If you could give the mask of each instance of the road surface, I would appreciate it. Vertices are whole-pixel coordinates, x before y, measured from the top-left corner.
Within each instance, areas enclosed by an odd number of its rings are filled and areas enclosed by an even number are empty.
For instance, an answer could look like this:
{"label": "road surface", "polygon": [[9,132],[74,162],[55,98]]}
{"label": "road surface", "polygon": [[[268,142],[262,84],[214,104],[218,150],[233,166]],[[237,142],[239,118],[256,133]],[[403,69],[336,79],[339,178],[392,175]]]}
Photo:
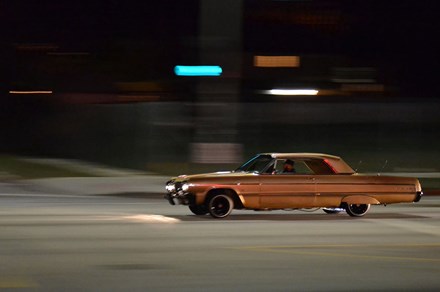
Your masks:
{"label": "road surface", "polygon": [[0,195],[0,290],[27,291],[368,291],[400,290],[438,291],[440,286],[440,197],[424,197],[420,203],[372,207],[364,218],[352,218],[345,214],[329,215],[320,210],[312,213],[297,211],[254,212],[236,210],[226,219],[213,219],[208,216],[199,217],[192,215],[185,206],[171,206],[159,196],[137,194],[89,195],[48,194],[4,188]]}

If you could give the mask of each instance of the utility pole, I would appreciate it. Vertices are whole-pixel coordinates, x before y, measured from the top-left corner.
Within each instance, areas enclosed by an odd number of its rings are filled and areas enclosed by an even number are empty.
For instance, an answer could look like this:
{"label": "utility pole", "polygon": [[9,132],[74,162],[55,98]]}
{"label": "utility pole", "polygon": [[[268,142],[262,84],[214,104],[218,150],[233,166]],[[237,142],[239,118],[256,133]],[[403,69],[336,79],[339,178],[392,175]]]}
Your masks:
{"label": "utility pole", "polygon": [[194,118],[195,130],[192,146],[192,162],[199,163],[235,163],[241,160],[241,145],[238,140],[238,130],[237,126],[239,110],[242,57],[242,32],[243,0],[200,0],[199,34],[198,40],[199,50],[199,65],[217,65],[222,67],[222,75],[218,77],[199,77],[195,107],[195,114]]}

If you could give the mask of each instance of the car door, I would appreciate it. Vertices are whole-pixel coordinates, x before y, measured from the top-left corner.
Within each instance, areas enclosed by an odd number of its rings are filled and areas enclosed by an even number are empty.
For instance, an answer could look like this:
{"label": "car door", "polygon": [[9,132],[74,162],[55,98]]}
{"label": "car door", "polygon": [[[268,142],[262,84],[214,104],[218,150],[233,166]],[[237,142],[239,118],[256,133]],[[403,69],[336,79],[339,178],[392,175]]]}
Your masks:
{"label": "car door", "polygon": [[301,208],[313,207],[314,205],[316,193],[316,183],[315,175],[305,174],[260,174],[260,207],[270,209]]}

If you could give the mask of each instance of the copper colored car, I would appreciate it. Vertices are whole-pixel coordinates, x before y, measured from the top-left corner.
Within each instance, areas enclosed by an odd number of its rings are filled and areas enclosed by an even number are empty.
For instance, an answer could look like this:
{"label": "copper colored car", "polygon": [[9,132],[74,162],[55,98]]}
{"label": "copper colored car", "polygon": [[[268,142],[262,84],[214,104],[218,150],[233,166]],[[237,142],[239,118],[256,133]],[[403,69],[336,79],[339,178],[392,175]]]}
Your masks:
{"label": "copper colored car", "polygon": [[223,218],[229,215],[234,209],[265,210],[315,208],[323,208],[326,213],[337,213],[345,210],[350,216],[357,217],[365,215],[372,205],[382,205],[405,202],[418,202],[421,198],[423,193],[419,181],[415,178],[359,174],[339,157],[325,154],[309,153],[263,153],[256,156],[242,165],[234,171],[222,172],[194,175],[183,175],[171,179],[166,185],[167,193],[165,197],[171,205],[180,204],[187,205],[193,214],[200,215],[205,215],[209,213],[213,218]]}

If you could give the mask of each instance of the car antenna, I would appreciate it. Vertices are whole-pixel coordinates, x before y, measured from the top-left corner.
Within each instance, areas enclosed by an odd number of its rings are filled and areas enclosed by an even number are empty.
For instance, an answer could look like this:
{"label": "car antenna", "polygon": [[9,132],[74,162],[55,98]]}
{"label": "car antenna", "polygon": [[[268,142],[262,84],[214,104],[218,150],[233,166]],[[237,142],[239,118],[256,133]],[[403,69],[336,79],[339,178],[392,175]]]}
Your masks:
{"label": "car antenna", "polygon": [[382,167],[378,173],[378,176],[380,176],[380,174],[384,169],[386,166],[388,162],[388,160],[385,160],[385,161]]}
{"label": "car antenna", "polygon": [[358,170],[362,163],[362,160],[360,160],[355,170],[356,174],[358,171]]}

